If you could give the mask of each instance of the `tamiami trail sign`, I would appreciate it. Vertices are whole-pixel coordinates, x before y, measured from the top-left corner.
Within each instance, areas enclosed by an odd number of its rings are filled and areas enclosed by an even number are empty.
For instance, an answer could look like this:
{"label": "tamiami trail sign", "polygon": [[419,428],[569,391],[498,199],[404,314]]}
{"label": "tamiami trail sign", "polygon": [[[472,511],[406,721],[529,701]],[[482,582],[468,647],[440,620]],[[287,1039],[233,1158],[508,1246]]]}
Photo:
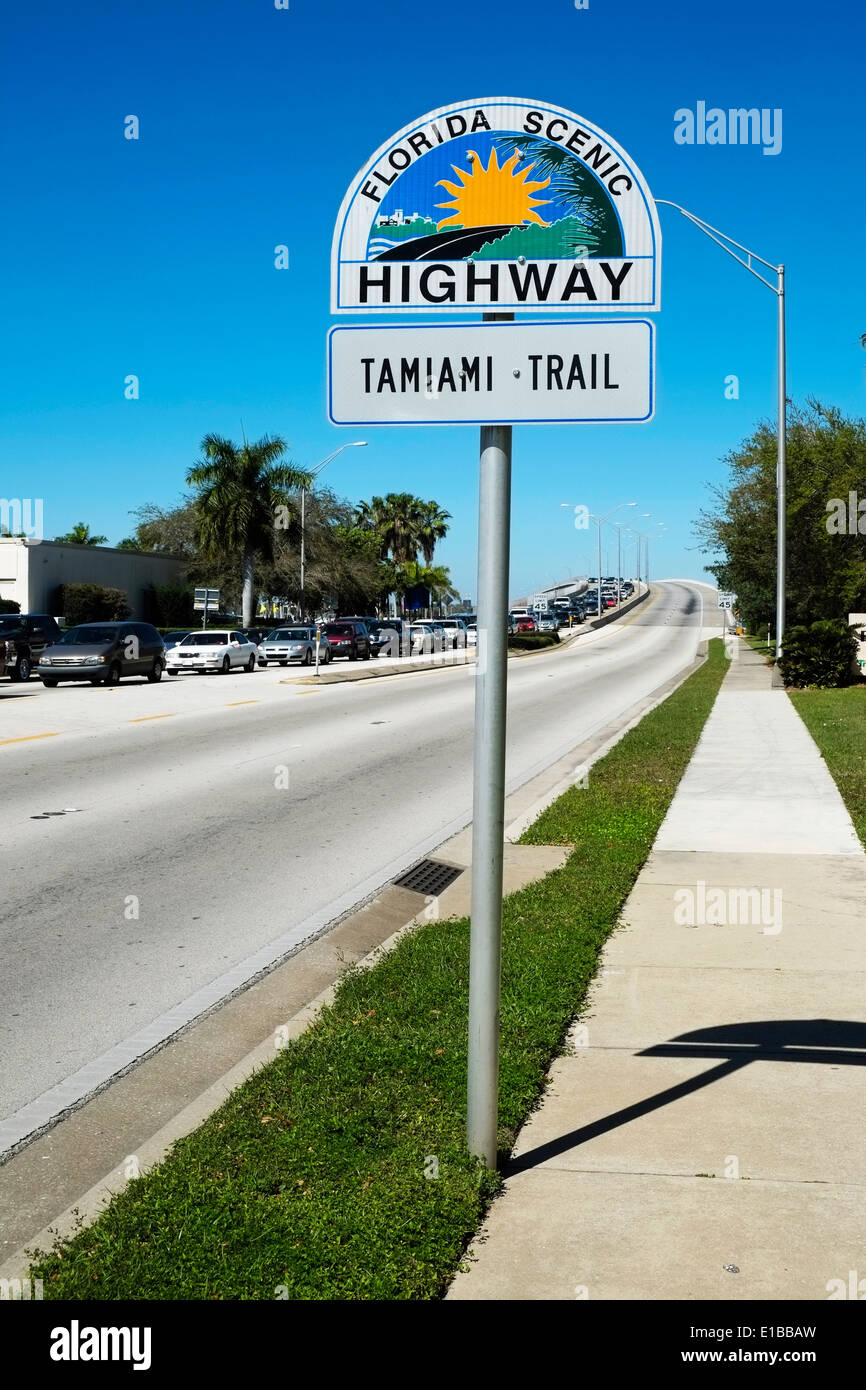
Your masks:
{"label": "tamiami trail sign", "polygon": [[333,424],[515,424],[644,422],[653,412],[653,323],[644,319],[598,321],[490,322],[376,326],[363,324],[332,328],[329,335],[329,418]]}
{"label": "tamiami trail sign", "polygon": [[428,113],[387,140],[365,164],[349,188],[338,215],[332,249],[332,312],[339,313],[495,312],[545,309],[561,312],[659,310],[661,241],[655,206],[643,176],[627,153],[597,126],[570,111],[540,102],[497,96],[458,103]]}

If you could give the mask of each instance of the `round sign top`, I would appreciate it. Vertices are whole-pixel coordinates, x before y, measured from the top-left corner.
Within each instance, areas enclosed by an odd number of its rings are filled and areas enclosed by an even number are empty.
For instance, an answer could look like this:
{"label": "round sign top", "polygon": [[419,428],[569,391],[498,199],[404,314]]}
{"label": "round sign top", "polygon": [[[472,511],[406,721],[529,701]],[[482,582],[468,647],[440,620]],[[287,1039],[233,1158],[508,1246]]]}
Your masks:
{"label": "round sign top", "polygon": [[636,164],[612,138],[577,114],[549,104],[502,96],[461,102],[428,113],[386,141],[359,172],[344,198],[335,229],[332,253],[332,312],[437,312],[549,310],[627,311],[660,309],[661,236],[654,201]]}

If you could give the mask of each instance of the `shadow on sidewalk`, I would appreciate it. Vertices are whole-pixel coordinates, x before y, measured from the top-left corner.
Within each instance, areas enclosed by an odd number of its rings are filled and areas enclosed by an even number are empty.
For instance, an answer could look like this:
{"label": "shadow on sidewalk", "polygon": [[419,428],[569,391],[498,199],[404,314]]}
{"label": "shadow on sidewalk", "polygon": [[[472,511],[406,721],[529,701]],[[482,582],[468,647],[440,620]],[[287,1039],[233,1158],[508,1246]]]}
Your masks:
{"label": "shadow on sidewalk", "polygon": [[741,1023],[696,1030],[642,1051],[637,1056],[697,1058],[719,1063],[698,1075],[601,1119],[597,1120],[504,1163],[503,1175],[507,1177],[526,1171],[599,1136],[642,1117],[701,1089],[744,1067],[763,1060],[839,1065],[866,1065],[866,1024],[838,1020],[807,1019]]}

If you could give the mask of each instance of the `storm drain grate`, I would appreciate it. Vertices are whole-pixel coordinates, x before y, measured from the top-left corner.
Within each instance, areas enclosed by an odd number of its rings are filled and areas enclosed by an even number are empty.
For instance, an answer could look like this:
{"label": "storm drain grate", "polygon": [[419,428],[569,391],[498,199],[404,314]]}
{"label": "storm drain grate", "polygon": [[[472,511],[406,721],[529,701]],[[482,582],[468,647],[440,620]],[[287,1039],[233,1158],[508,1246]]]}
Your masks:
{"label": "storm drain grate", "polygon": [[396,885],[424,895],[437,895],[450,885],[464,870],[430,859],[424,859],[392,882]]}

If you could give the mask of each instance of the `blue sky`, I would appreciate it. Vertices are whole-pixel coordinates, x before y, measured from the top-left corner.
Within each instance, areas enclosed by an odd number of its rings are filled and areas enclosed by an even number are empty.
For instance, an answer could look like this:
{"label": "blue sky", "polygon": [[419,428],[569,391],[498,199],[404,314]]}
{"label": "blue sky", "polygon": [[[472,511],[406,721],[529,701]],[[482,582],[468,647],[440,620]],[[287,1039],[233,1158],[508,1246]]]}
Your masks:
{"label": "blue sky", "polygon": [[[383,0],[376,6],[292,0],[288,12],[261,0],[144,0],[138,4],[44,2],[7,8],[4,21],[0,121],[6,211],[0,231],[4,277],[1,496],[43,498],[49,537],[82,519],[115,542],[134,527],[129,510],[145,502],[173,503],[205,433],[285,436],[295,462],[309,467],[360,431],[333,428],[326,421],[324,372],[331,234],[342,196],[361,164],[395,130],[451,100],[502,93],[568,107],[608,132],[636,160],[655,196],[679,202],[773,261],[786,262],[789,297],[789,396],[813,394],[854,414],[863,414],[866,357],[858,343],[866,324],[861,264],[864,219],[862,64],[866,23],[854,1],[695,4],[599,0],[578,11],[571,0],[441,1],[431,9]],[[645,425],[515,428],[511,593],[595,566],[592,537],[574,531],[563,500],[605,511],[628,498],[669,528],[651,555],[655,575],[702,575],[691,526],[712,482],[724,478],[723,456],[775,409],[775,297],[674,212],[663,207],[664,256],[655,419]],[[455,518],[441,555],[463,592],[474,595],[478,432],[462,429],[370,428],[367,449],[345,451],[322,478],[351,500],[397,489],[436,498]],[[674,143],[674,111],[701,101],[720,107],[782,108],[783,150],[769,157],[757,146],[685,146]],[[123,139],[123,120],[130,113],[140,118],[140,140]],[[290,246],[290,270],[274,269],[274,246]],[[140,399],[124,400],[124,378],[140,377]],[[739,400],[725,400],[725,377],[739,377]],[[615,540],[610,532],[605,573],[615,565]]]}

